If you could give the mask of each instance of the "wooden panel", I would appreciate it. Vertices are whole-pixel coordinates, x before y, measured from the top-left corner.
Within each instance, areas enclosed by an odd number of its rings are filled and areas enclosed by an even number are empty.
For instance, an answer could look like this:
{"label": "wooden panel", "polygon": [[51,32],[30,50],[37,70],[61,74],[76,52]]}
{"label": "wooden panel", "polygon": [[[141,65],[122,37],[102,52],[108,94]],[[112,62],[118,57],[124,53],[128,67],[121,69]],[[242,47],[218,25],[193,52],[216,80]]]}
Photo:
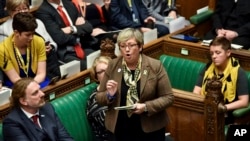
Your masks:
{"label": "wooden panel", "polygon": [[208,5],[209,4],[209,0],[176,0],[176,6],[178,11],[180,15],[186,17],[184,18],[188,19],[192,16],[196,14],[196,10]]}
{"label": "wooden panel", "polygon": [[167,127],[167,129],[171,134],[175,141],[200,141],[204,140],[205,135],[204,126],[205,121],[204,106],[204,97],[187,92],[175,89],[174,88],[174,92],[175,100],[173,106],[169,107],[167,110],[170,119],[170,123]]}

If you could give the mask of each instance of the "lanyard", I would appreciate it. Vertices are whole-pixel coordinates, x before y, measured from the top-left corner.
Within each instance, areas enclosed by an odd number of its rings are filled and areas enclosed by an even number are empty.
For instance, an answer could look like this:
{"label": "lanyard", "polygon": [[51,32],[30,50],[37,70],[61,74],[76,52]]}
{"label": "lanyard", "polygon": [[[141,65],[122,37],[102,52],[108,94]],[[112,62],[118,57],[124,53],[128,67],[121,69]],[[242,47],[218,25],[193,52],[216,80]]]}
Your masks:
{"label": "lanyard", "polygon": [[168,6],[170,9],[172,2],[172,0],[168,0]]}
{"label": "lanyard", "polygon": [[127,0],[129,7],[132,8],[132,0]]}
{"label": "lanyard", "polygon": [[14,42],[13,41],[13,46],[15,55],[17,59],[18,64],[21,69],[23,69],[23,70],[27,77],[28,77],[28,73],[30,61],[30,47],[27,47],[26,52],[26,65],[21,54],[17,47],[16,47]]}

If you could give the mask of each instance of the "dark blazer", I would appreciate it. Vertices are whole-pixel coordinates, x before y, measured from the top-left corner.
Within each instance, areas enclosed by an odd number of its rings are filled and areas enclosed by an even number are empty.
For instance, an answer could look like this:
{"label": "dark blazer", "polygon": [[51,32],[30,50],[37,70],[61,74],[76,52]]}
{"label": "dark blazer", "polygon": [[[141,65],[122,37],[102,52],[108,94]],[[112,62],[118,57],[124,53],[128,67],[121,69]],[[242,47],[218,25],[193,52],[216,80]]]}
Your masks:
{"label": "dark blazer", "polygon": [[40,128],[35,126],[31,119],[28,118],[20,108],[16,108],[11,111],[3,121],[3,136],[5,141],[42,141],[40,136],[42,132],[42,130],[46,132],[48,136],[51,141],[73,141],[73,140],[67,132],[66,130],[60,121],[54,109],[50,103],[47,103],[46,105],[39,109],[39,117],[40,123],[43,129]]}
{"label": "dark blazer", "polygon": [[[160,129],[166,126],[168,119],[166,112],[166,108],[172,105],[174,98],[170,82],[167,74],[165,70],[160,61],[146,56],[142,55],[141,77],[140,80],[140,91],[139,95],[140,95],[139,103],[146,103],[148,111],[147,113],[141,113],[141,122],[142,128],[144,132],[152,132]],[[114,132],[118,116],[118,111],[113,108],[120,105],[121,97],[120,92],[122,77],[123,77],[122,72],[122,55],[110,62],[100,85],[99,90],[96,96],[97,102],[103,105],[107,105],[110,107],[106,113],[105,122],[106,128],[112,132]],[[108,99],[106,93],[107,93],[106,88],[106,84],[108,80],[115,80],[118,84],[118,89],[116,95],[116,97],[111,103]]]}
{"label": "dark blazer", "polygon": [[[132,13],[129,6],[127,2],[127,0],[111,0],[110,7],[110,15],[111,23],[114,29],[123,29],[129,27],[134,27],[132,28],[138,27],[142,27],[142,25],[137,23],[133,21]],[[144,23],[144,19],[145,19],[150,16],[148,12],[146,7],[145,6],[142,2],[141,0],[134,0],[135,6],[137,7],[138,13],[140,18],[139,19],[142,24]]]}
{"label": "dark blazer", "polygon": [[[55,8],[49,4],[47,0],[44,0],[43,2],[35,14],[36,17],[42,20],[48,32],[56,43],[58,44],[58,52],[60,56],[64,56],[66,52],[66,46],[74,46],[77,42],[77,37],[79,37],[85,35],[90,35],[93,29],[92,25],[90,23],[86,22],[85,24],[81,25],[74,25],[77,29],[77,34],[66,34],[60,29],[65,27],[67,27],[66,26],[61,17]],[[62,0],[62,2],[70,17],[73,24],[75,23],[80,14],[72,2],[68,0]]]}
{"label": "dark blazer", "polygon": [[[230,29],[237,32],[239,36],[246,36],[250,37],[250,7],[250,1],[248,0],[238,0],[237,4],[235,4],[235,0],[217,0],[217,4],[215,10],[215,12],[213,18],[214,30],[217,29],[223,28],[228,29]],[[232,16],[235,17],[230,20],[228,18],[230,17],[228,16]],[[235,11],[232,15],[232,9],[235,9]],[[227,27],[226,28],[227,25],[226,24],[227,23],[231,26]]]}

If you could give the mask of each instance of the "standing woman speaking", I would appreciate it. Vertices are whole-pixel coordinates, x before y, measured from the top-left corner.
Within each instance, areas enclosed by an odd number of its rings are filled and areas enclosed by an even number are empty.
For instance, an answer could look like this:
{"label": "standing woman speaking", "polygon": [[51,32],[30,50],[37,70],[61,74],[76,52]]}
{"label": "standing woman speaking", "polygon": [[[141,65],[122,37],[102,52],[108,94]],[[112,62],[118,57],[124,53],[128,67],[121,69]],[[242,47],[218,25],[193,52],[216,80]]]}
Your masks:
{"label": "standing woman speaking", "polygon": [[[99,90],[96,96],[97,101],[102,105],[108,105],[109,109],[106,113],[105,121],[105,125],[108,130],[114,133],[116,141],[165,141],[165,127],[168,121],[168,118],[166,112],[166,108],[172,105],[174,98],[170,82],[166,72],[159,60],[154,59],[142,54],[143,44],[143,38],[142,34],[138,29],[126,28],[119,33],[117,40],[118,45],[122,55],[110,62],[103,78],[101,82]],[[114,107],[126,106],[133,107],[132,109],[124,110],[115,110]]]}

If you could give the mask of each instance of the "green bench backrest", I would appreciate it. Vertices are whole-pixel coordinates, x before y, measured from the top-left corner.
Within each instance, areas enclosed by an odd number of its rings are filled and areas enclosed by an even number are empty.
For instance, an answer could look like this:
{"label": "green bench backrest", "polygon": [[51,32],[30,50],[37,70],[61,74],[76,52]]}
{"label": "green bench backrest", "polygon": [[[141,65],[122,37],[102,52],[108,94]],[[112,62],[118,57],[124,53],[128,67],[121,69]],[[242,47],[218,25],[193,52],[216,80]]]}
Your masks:
{"label": "green bench backrest", "polygon": [[0,123],[0,141],[4,141],[3,140],[2,127],[2,123]]}
{"label": "green bench backrest", "polygon": [[88,121],[86,113],[87,101],[90,95],[96,87],[96,83],[93,83],[72,92],[62,97],[56,99],[51,102],[55,109],[55,110],[66,129],[72,137],[73,137],[75,141],[93,141],[94,139],[92,130]]}
{"label": "green bench backrest", "polygon": [[161,61],[164,67],[168,74],[171,84],[173,88],[179,89],[187,91],[192,92],[199,75],[200,71],[205,67],[205,63],[200,62],[186,59],[182,58],[175,57],[166,55],[161,55],[160,57],[160,61]]}

